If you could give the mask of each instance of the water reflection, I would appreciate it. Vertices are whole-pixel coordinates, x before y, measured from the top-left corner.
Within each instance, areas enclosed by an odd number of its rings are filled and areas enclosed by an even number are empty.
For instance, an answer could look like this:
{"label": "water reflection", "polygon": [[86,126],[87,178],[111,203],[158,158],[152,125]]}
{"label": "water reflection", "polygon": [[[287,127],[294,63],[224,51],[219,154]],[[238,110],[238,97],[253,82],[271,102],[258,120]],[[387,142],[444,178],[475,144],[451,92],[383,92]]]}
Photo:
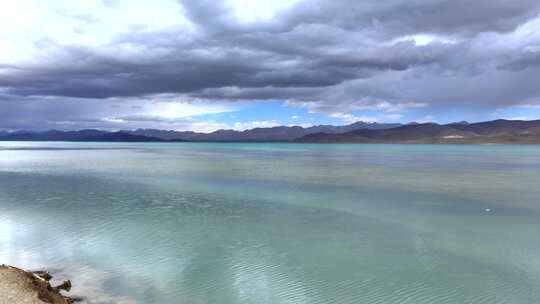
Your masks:
{"label": "water reflection", "polygon": [[531,147],[413,147],[277,145],[216,145],[88,144],[63,143],[59,151],[49,142],[43,151],[33,144],[31,149],[0,149],[0,261],[33,269],[45,267],[74,281],[74,293],[88,296],[98,303],[401,303],[532,303],[539,298],[540,268],[538,233],[540,189],[532,186],[540,182],[540,153]]}

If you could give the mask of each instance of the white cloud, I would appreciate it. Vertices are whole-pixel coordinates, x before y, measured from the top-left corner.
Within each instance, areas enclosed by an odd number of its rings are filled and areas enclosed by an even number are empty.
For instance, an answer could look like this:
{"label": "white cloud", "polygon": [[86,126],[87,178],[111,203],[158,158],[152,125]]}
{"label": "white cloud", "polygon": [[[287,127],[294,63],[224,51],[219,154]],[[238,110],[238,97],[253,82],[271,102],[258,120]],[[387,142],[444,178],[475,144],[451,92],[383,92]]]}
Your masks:
{"label": "white cloud", "polygon": [[[286,105],[295,107],[306,108],[309,113],[322,113],[331,115],[335,113],[350,113],[356,111],[367,111],[392,112],[406,112],[412,109],[424,108],[429,106],[429,103],[417,102],[391,102],[389,101],[371,97],[367,97],[359,99],[347,99],[344,95],[342,100],[334,103],[315,101],[306,101],[290,99],[286,101]],[[339,96],[334,96],[329,100],[340,99]]]}
{"label": "white cloud", "polygon": [[114,123],[126,123],[127,121],[123,119],[119,118],[109,117],[108,117],[101,119],[105,122]]}
{"label": "white cloud", "polygon": [[347,113],[334,113],[329,116],[336,118],[342,119],[344,123],[349,124],[354,123],[359,121],[368,122],[394,122],[398,121],[404,117],[400,114],[391,114],[376,116],[360,116],[354,115]]}
{"label": "white cloud", "polygon": [[454,44],[458,42],[454,39],[439,36],[424,34],[417,34],[415,35],[410,35],[402,37],[395,39],[391,42],[391,44],[395,44],[395,43],[411,41],[415,43],[416,46],[425,46],[433,43]]}
{"label": "white cloud", "polygon": [[421,123],[437,123],[437,122],[434,116],[432,115],[427,115],[423,117],[422,118],[422,119],[416,122]]}
{"label": "white cloud", "polygon": [[238,109],[233,105],[226,105],[214,103],[213,104],[198,102],[191,102],[189,103],[178,100],[174,96],[172,99],[166,98],[163,99],[159,97],[152,98],[152,102],[141,105],[142,108],[138,114],[151,115],[171,119],[189,117],[212,114],[216,114],[236,111]]}
{"label": "white cloud", "polygon": [[299,126],[303,128],[308,128],[314,126],[314,124],[312,123],[301,123],[299,124],[290,124],[287,126],[291,127],[295,126]]}
{"label": "white cloud", "polygon": [[256,128],[263,128],[279,126],[280,125],[277,121],[273,120],[270,120],[266,121],[261,121],[241,122],[237,122],[233,124],[232,129],[239,130],[244,130]]}
{"label": "white cloud", "polygon": [[294,5],[299,0],[279,0],[265,1],[243,0],[229,0],[228,3],[237,19],[242,22],[255,22],[268,21],[272,19],[275,15],[284,10]]}
{"label": "white cloud", "polygon": [[3,1],[0,13],[0,62],[13,64],[17,62],[34,61],[38,58],[46,58],[47,52],[54,51],[54,45],[64,46],[69,45],[77,46],[106,47],[119,35],[135,31],[139,32],[161,30],[173,27],[181,29],[184,35],[195,32],[195,28],[185,16],[181,5],[176,0],[156,0],[152,1],[138,0],[116,0],[113,5],[106,5],[104,1],[83,1],[61,0],[51,1],[29,0],[18,0],[16,1]]}
{"label": "white cloud", "polygon": [[359,121],[368,122],[376,122],[380,119],[379,118],[370,116],[357,116],[347,113],[334,113],[329,116],[336,118],[342,119],[344,123],[349,124],[354,123]]}
{"label": "white cloud", "polygon": [[34,96],[23,99],[13,96],[5,95],[0,104],[1,113],[4,115],[2,119],[3,128],[14,129],[36,129],[67,128],[73,129],[96,128],[112,129],[151,128],[182,130],[213,130],[226,127],[228,125],[212,122],[210,118],[207,122],[201,121],[201,116],[213,114],[227,113],[239,110],[238,104],[228,104],[208,103],[197,101],[188,103],[181,101],[177,95],[160,95],[126,99],[122,98],[92,99]]}
{"label": "white cloud", "polygon": [[372,104],[366,104],[364,105],[360,104],[356,106],[355,110],[372,110],[388,112],[405,112],[410,109],[427,107],[428,105],[427,103],[411,102],[405,102],[393,103],[386,101],[380,101]]}

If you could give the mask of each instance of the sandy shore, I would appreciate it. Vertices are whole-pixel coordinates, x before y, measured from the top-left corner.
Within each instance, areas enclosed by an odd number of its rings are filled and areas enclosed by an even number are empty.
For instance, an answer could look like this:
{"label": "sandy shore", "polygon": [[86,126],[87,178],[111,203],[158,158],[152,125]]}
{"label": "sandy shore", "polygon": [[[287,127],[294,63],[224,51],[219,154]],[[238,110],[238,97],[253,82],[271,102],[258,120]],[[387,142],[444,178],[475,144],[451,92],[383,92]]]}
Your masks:
{"label": "sandy shore", "polygon": [[12,304],[16,303],[21,304],[65,304],[74,303],[74,300],[64,296],[60,292],[60,290],[70,291],[71,286],[71,281],[66,281],[54,288],[49,282],[52,277],[45,271],[31,272],[25,271],[18,268],[6,265],[0,265],[0,304]]}

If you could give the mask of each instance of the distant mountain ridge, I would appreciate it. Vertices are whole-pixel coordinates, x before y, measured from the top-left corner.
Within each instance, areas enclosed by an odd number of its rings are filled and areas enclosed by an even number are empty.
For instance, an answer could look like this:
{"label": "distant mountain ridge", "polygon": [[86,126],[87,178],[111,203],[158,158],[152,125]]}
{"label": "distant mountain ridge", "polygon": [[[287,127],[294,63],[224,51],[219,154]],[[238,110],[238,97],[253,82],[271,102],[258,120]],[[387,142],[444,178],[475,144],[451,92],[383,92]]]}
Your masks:
{"label": "distant mountain ridge", "polygon": [[53,130],[37,132],[31,131],[0,132],[0,140],[3,141],[86,141],[109,142],[136,142],[159,141],[163,141],[162,139],[137,135],[127,133],[122,131],[114,132],[110,132],[92,129],[84,129],[86,130],[70,131],[63,131]]}
{"label": "distant mountain ridge", "polygon": [[316,143],[525,143],[540,143],[540,120],[530,121],[508,120],[501,119],[492,121],[475,123],[468,123],[462,122],[443,125],[433,123],[411,124],[389,129],[379,130],[369,130],[363,129],[339,134],[315,133],[307,135],[297,140],[297,142]]}
{"label": "distant mountain ridge", "polygon": [[402,124],[369,123],[360,121],[349,125],[342,126],[322,125],[305,128],[298,126],[281,126],[266,128],[256,128],[243,131],[231,130],[219,130],[208,133],[202,133],[190,131],[183,131],[148,129],[125,130],[114,132],[109,132],[101,130],[89,129],[74,131],[61,131],[57,130],[41,131],[18,131],[12,132],[0,131],[0,140],[5,141],[120,141],[133,142],[156,141],[186,141],[209,142],[290,142],[309,134],[320,132],[325,132],[331,134],[342,133],[360,129],[383,129],[396,127]]}
{"label": "distant mountain ridge", "polygon": [[347,125],[343,126],[321,125],[304,128],[299,126],[281,126],[265,128],[256,128],[243,131],[231,130],[219,130],[209,133],[200,133],[189,131],[175,131],[148,129],[139,129],[132,131],[123,131],[132,134],[160,138],[166,140],[204,141],[242,142],[282,142],[293,141],[307,135],[322,132],[332,134],[344,133],[360,129],[387,129],[401,126],[401,124],[395,123],[369,123],[360,121]]}
{"label": "distant mountain ridge", "polygon": [[344,126],[321,125],[305,128],[298,126],[282,126],[267,128],[257,128],[243,131],[229,130],[219,130],[209,133],[201,133],[189,131],[179,131],[148,129],[126,130],[113,132],[91,129],[72,131],[60,131],[56,130],[42,131],[18,131],[12,132],[0,131],[0,141],[93,141],[116,142],[158,142],[181,141],[206,142],[290,142],[313,143],[525,143],[540,144],[540,120],[531,121],[509,120],[497,120],[477,123],[459,122],[444,125],[433,123],[387,124],[359,122]]}

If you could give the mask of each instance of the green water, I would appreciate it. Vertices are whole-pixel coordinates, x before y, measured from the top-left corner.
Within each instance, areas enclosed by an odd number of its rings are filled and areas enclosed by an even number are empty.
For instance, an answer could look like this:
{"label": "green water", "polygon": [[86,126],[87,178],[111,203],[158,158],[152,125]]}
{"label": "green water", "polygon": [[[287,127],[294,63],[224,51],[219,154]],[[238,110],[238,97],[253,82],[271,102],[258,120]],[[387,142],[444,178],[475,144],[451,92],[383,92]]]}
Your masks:
{"label": "green water", "polygon": [[33,269],[48,268],[59,278],[71,278],[75,286],[72,293],[88,297],[88,303],[192,303],[196,304],[291,303],[454,303],[525,304],[540,303],[540,146],[462,145],[321,145],[287,144],[196,144],[46,143],[0,142],[0,262]]}

